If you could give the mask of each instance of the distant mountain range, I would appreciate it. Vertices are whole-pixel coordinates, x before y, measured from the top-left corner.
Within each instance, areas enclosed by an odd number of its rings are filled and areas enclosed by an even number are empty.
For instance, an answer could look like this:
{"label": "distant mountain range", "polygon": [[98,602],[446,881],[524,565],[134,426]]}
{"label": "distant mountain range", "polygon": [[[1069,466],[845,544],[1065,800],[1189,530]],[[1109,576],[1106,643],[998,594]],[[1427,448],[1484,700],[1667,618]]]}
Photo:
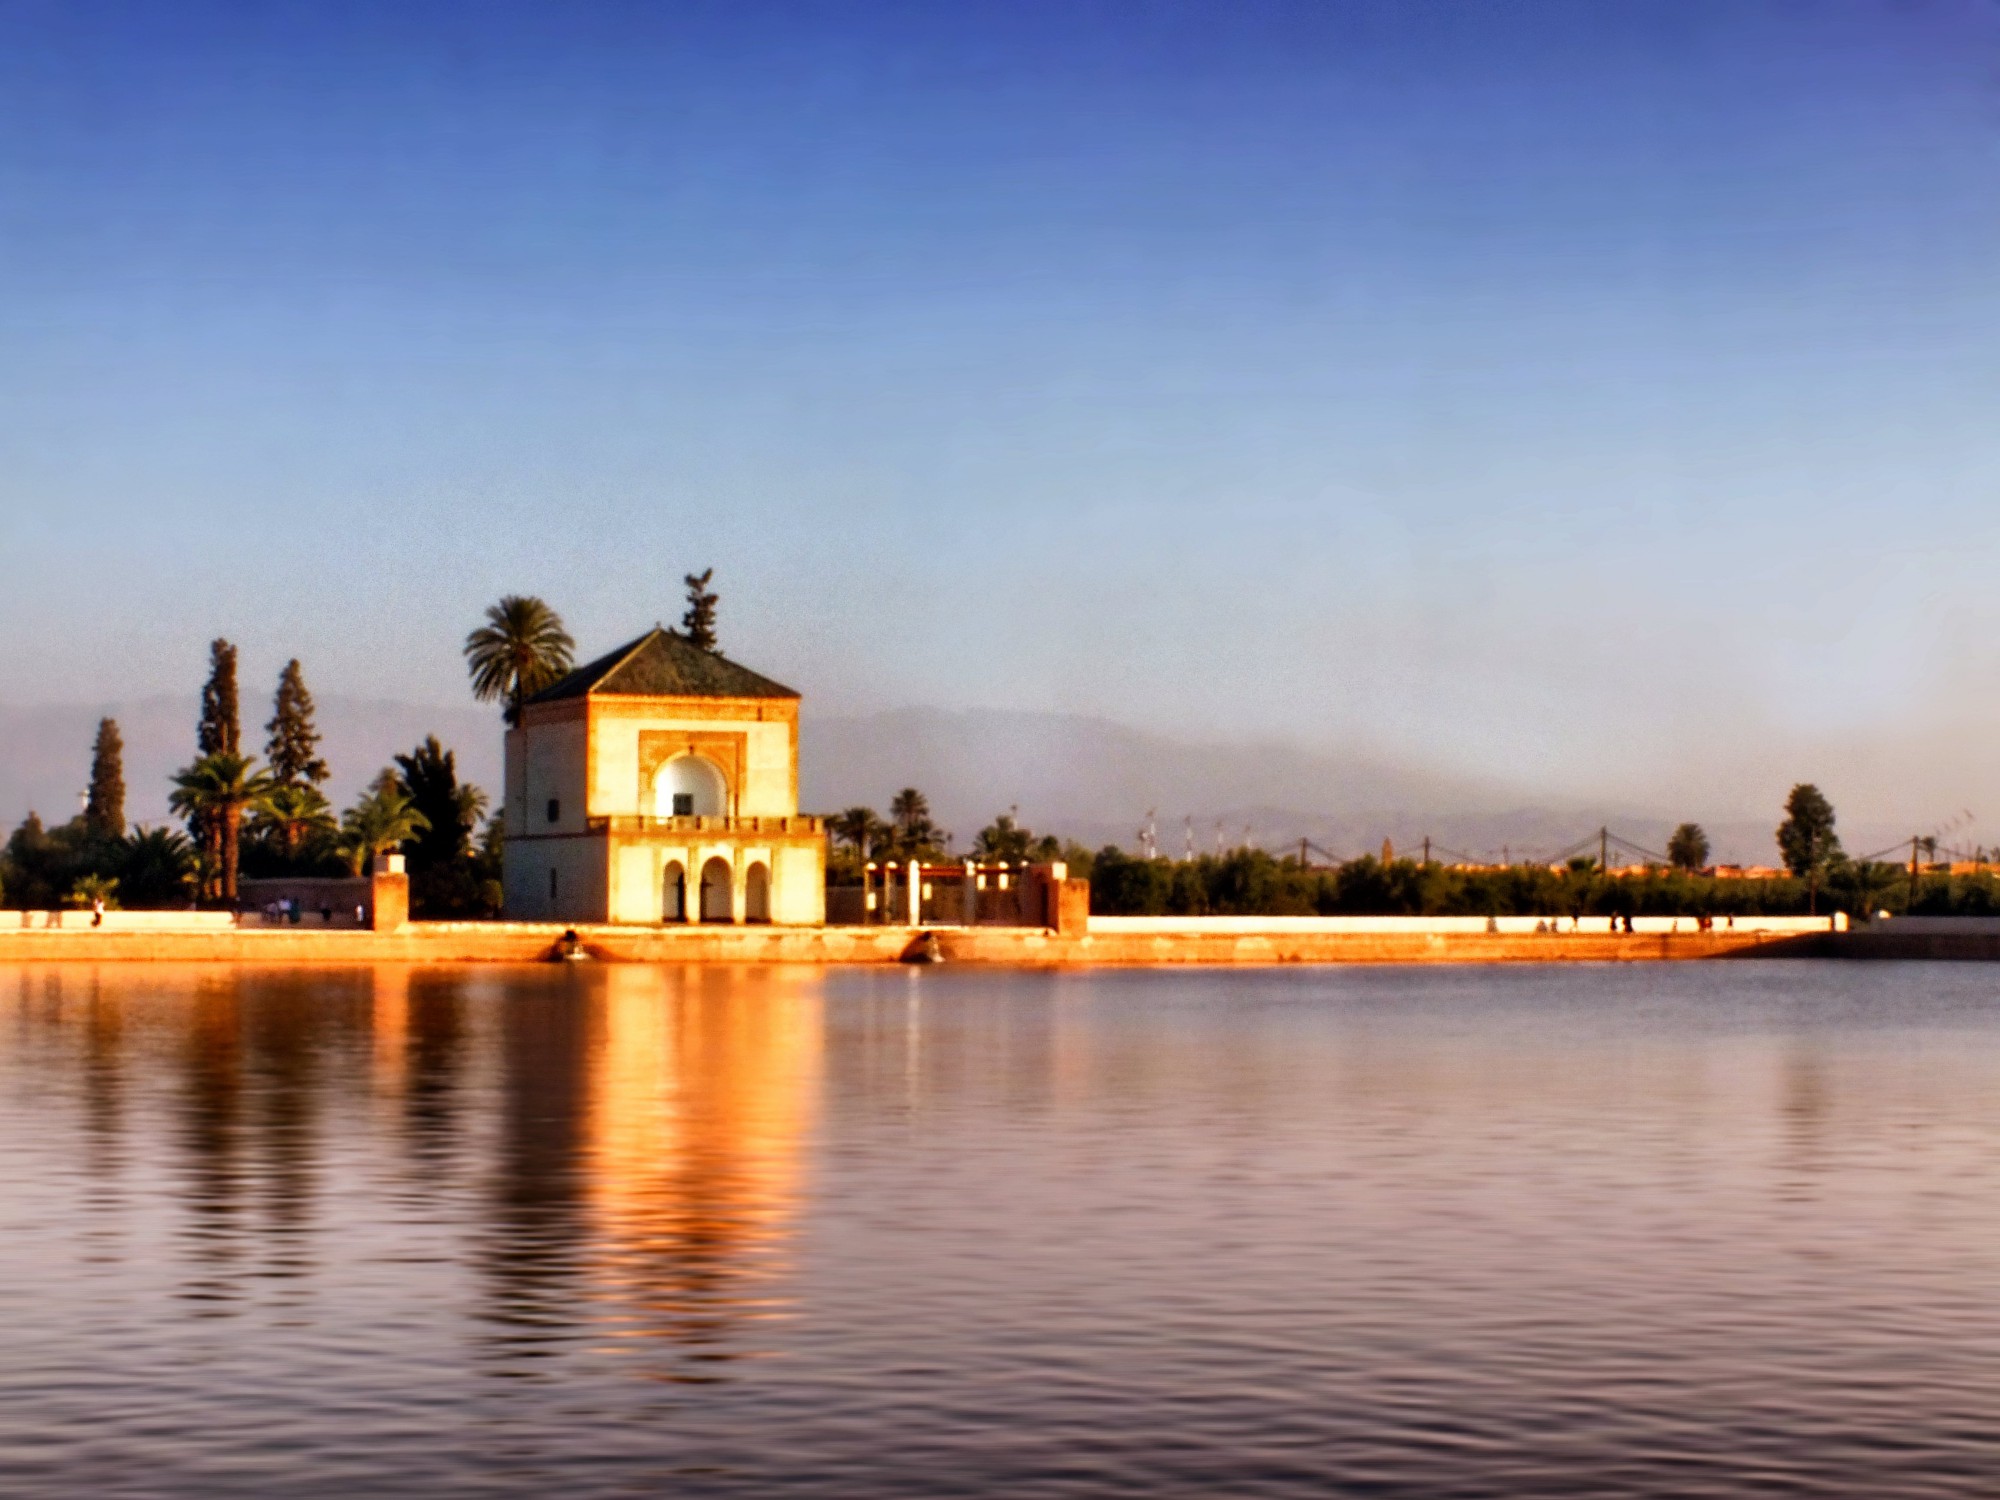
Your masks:
{"label": "distant mountain range", "polygon": [[[806,720],[801,800],[822,812],[862,803],[883,810],[898,787],[917,785],[962,849],[995,814],[1016,806],[1022,823],[1097,847],[1108,842],[1136,850],[1150,811],[1159,853],[1176,856],[1250,842],[1274,852],[1296,851],[1301,838],[1342,858],[1379,850],[1387,838],[1400,854],[1418,853],[1427,834],[1437,848],[1482,859],[1554,853],[1589,837],[1603,824],[1648,848],[1661,849],[1676,818],[1633,806],[1543,802],[1517,788],[1369,756],[1267,743],[1194,743],[1086,716],[985,710],[955,712],[912,708],[859,717]],[[1749,862],[1773,858],[1771,825],[1723,821],[1706,826],[1718,858]]]}
{"label": "distant mountain range", "polygon": [[[1113,842],[1132,850],[1150,811],[1160,853],[1179,856],[1190,841],[1202,852],[1249,841],[1280,853],[1305,840],[1342,857],[1379,849],[1385,837],[1402,853],[1415,853],[1427,834],[1437,849],[1487,856],[1551,853],[1586,838],[1602,823],[1649,848],[1661,848],[1673,820],[1650,808],[1551,802],[1510,787],[1362,755],[1270,744],[1197,744],[1086,716],[989,710],[955,711],[911,708],[862,716],[807,716],[803,726],[802,804],[825,813],[861,803],[884,811],[897,789],[917,785],[962,849],[995,814],[1016,807],[1023,823],[1095,846]],[[178,697],[115,704],[0,707],[0,817],[10,827],[32,807],[53,822],[75,813],[87,780],[91,742],[100,716],[115,716],[125,737],[129,809],[134,820],[164,820],[169,774],[191,757],[196,705]],[[461,776],[494,791],[500,780],[501,728],[498,711],[470,704],[450,708],[324,696],[318,710],[336,803],[349,801],[390,758],[433,733],[457,752]],[[1707,826],[1718,857],[1747,862],[1772,858],[1770,824],[1719,822]],[[245,728],[246,743],[261,750],[263,711]]]}

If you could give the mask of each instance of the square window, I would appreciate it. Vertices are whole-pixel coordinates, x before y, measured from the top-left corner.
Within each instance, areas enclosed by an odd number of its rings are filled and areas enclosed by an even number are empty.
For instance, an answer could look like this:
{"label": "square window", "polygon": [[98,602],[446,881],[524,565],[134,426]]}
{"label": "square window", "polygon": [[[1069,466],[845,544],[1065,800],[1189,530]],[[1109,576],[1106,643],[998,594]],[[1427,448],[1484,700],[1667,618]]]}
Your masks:
{"label": "square window", "polygon": [[546,810],[547,822],[554,823],[559,821],[561,804],[559,799],[552,798],[547,801]]}
{"label": "square window", "polygon": [[673,815],[678,817],[694,815],[694,797],[692,793],[673,793]]}

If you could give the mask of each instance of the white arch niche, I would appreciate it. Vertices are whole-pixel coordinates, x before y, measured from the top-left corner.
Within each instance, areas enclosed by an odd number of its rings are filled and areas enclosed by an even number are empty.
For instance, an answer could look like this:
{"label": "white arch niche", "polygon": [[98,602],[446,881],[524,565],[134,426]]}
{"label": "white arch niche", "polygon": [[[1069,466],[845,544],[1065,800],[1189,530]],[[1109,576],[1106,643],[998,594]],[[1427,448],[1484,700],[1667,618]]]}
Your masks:
{"label": "white arch niche", "polygon": [[688,816],[719,817],[727,814],[727,784],[721,770],[704,757],[690,753],[677,756],[664,762],[655,773],[653,785],[654,817]]}

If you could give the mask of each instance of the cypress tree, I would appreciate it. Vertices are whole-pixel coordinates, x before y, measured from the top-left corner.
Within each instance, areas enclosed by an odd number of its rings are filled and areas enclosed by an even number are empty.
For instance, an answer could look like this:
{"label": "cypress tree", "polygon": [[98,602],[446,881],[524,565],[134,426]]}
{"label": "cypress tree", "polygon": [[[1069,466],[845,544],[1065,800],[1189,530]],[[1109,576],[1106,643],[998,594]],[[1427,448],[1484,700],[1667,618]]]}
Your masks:
{"label": "cypress tree", "polygon": [[201,717],[198,733],[199,752],[204,756],[221,753],[232,755],[240,754],[240,725],[237,682],[237,649],[225,639],[218,638],[211,644],[211,674],[203,689]]}
{"label": "cypress tree", "polygon": [[687,588],[688,607],[682,619],[683,632],[688,640],[697,647],[713,652],[717,650],[715,615],[719,596],[706,588],[714,575],[711,568],[698,575],[686,575],[684,581]]}
{"label": "cypress tree", "polygon": [[90,785],[84,820],[91,833],[104,838],[122,838],[126,828],[125,805],[126,792],[122,764],[122,737],[116,721],[108,717],[101,720],[95,740]]}
{"label": "cypress tree", "polygon": [[300,662],[294,658],[283,668],[275,696],[273,718],[266,727],[269,733],[265,757],[278,784],[318,786],[329,778],[329,767],[315,752],[322,737],[315,725],[313,700],[303,680]]}

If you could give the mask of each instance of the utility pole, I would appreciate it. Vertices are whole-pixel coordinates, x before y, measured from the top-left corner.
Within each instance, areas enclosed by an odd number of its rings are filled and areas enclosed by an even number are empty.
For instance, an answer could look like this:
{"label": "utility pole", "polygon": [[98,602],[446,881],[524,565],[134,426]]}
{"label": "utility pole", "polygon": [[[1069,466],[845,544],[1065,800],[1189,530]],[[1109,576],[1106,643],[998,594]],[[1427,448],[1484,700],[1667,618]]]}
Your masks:
{"label": "utility pole", "polygon": [[1609,870],[1608,859],[1608,826],[1600,826],[1600,859],[1599,864],[1600,874],[1608,874]]}
{"label": "utility pole", "polygon": [[1299,864],[1302,869],[1309,868],[1308,861],[1308,840],[1303,837],[1299,840]]}
{"label": "utility pole", "polygon": [[1917,898],[1919,871],[1918,855],[1920,840],[1920,836],[1912,836],[1911,845],[1909,891],[1907,905],[1907,909],[1914,909]]}
{"label": "utility pole", "polygon": [[1431,840],[1429,835],[1425,835],[1423,839],[1423,866],[1427,869],[1430,862],[1430,850]]}

